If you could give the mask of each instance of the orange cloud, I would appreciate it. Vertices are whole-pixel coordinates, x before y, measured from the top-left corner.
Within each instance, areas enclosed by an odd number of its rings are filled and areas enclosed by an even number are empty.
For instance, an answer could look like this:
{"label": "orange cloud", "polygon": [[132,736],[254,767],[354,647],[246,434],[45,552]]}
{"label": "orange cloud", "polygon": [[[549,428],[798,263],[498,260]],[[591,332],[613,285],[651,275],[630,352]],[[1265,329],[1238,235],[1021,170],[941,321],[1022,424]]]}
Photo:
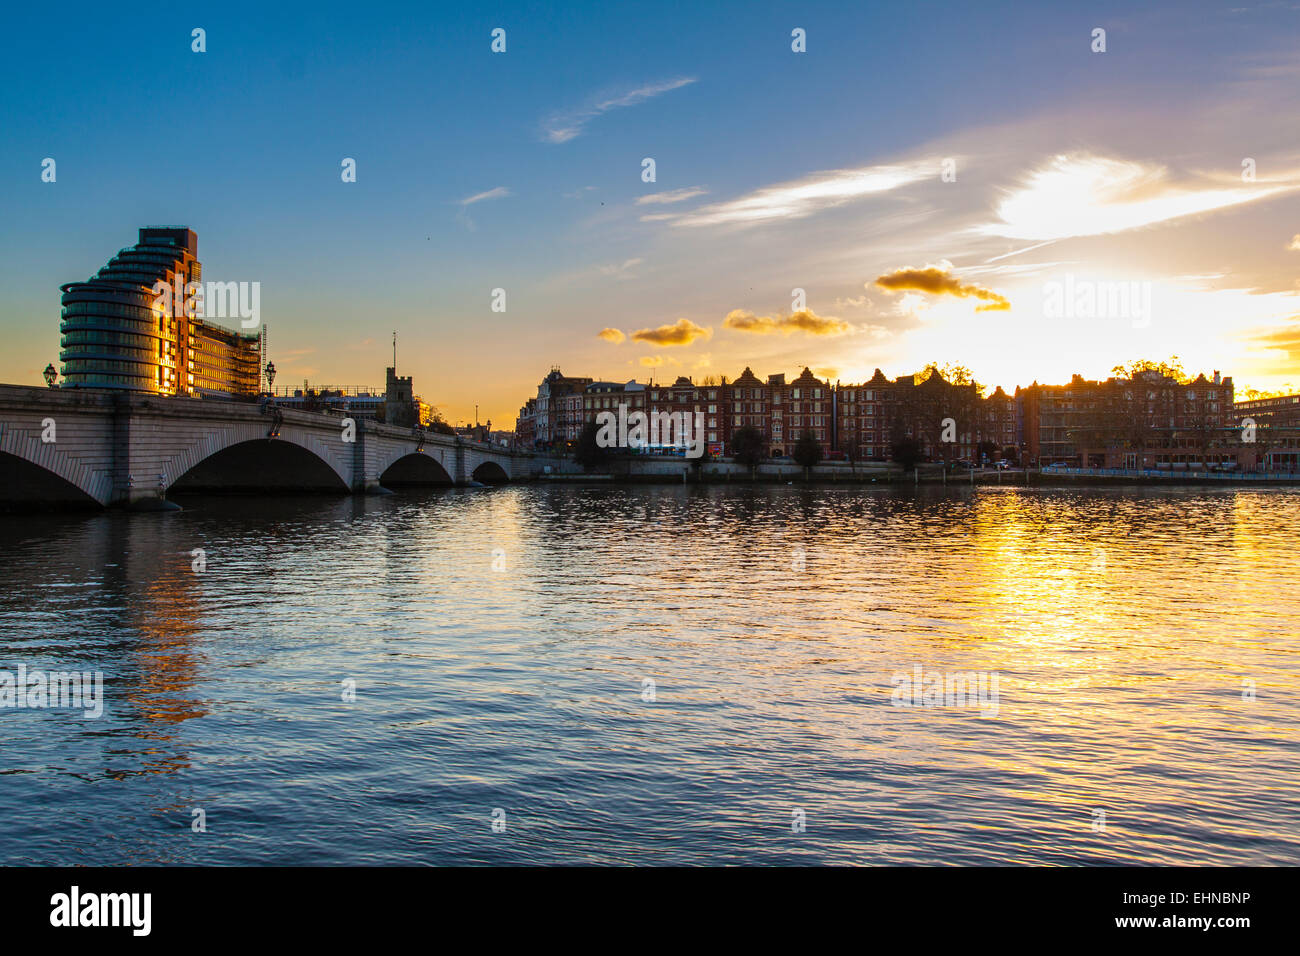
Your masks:
{"label": "orange cloud", "polygon": [[809,309],[801,310],[788,315],[768,316],[758,316],[749,311],[737,309],[727,315],[723,324],[727,329],[758,334],[770,334],[779,332],[786,335],[799,331],[818,336],[843,334],[851,330],[851,325],[837,318],[819,316]]}
{"label": "orange cloud", "polygon": [[1010,302],[1003,296],[991,290],[975,284],[965,284],[945,269],[937,266],[928,266],[921,269],[905,267],[879,277],[875,281],[875,285],[888,291],[900,291],[913,290],[935,295],[950,295],[960,298],[974,297],[987,303],[976,307],[976,312],[1010,310]]}
{"label": "orange cloud", "polygon": [[641,365],[648,368],[654,368],[662,366],[665,363],[663,357],[659,356],[644,356],[639,359]]}
{"label": "orange cloud", "polygon": [[1300,322],[1293,325],[1256,334],[1251,338],[1271,351],[1280,352],[1286,357],[1266,367],[1265,370],[1268,374],[1291,375],[1300,361]]}
{"label": "orange cloud", "polygon": [[615,328],[605,328],[598,333],[598,337],[606,341],[617,344],[625,341],[626,337],[624,333],[620,330]]}
{"label": "orange cloud", "polygon": [[697,340],[711,338],[712,329],[701,327],[687,319],[681,318],[675,324],[662,326],[654,329],[642,329],[632,333],[633,341],[662,346],[682,346],[689,345]]}

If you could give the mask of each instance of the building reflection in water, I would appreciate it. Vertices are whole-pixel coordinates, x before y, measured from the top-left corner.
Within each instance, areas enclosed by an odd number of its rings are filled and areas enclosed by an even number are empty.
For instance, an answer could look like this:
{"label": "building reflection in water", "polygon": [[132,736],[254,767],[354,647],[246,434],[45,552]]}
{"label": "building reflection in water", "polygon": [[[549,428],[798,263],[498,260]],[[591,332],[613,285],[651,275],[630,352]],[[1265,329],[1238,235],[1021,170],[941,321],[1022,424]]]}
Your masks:
{"label": "building reflection in water", "polygon": [[[191,568],[192,532],[165,515],[130,515],[113,513],[91,516],[7,516],[0,528],[0,543],[12,560],[6,562],[7,593],[0,599],[0,609],[20,610],[27,605],[23,595],[36,596],[59,624],[44,634],[14,633],[0,644],[1,666],[11,668],[20,663],[54,669],[104,673],[105,716],[80,728],[81,733],[102,736],[107,746],[102,773],[111,776],[165,772],[188,766],[190,760],[179,744],[178,724],[208,712],[207,705],[194,694],[205,661],[195,646],[201,627],[202,579]],[[150,743],[123,749],[123,736],[133,736]]]}

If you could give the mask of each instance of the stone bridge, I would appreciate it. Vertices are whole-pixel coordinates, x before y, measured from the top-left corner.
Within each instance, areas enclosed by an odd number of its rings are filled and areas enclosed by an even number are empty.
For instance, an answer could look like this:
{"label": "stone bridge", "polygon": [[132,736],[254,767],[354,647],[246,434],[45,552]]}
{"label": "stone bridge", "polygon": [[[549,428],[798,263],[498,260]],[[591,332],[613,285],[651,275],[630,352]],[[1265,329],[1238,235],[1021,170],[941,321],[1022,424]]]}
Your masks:
{"label": "stone bridge", "polygon": [[412,484],[492,484],[532,475],[532,457],[443,434],[395,426],[333,412],[311,412],[243,403],[87,389],[61,389],[0,385],[0,504],[70,504],[143,507],[158,506],[168,491],[315,491],[345,493],[381,493],[384,487]]}

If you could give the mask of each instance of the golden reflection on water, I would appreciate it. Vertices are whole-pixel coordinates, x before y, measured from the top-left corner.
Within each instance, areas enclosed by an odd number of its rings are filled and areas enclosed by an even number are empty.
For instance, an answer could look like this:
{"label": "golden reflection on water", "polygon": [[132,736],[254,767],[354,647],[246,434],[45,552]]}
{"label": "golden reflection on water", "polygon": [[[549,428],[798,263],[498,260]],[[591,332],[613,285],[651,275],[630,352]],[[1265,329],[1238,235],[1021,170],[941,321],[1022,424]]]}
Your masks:
{"label": "golden reflection on water", "polygon": [[[189,859],[194,845],[174,843],[131,815],[137,805],[171,817],[202,800],[237,801],[249,820],[264,820],[287,800],[296,811],[276,832],[299,849],[291,860],[247,829],[229,837],[264,862],[343,862],[316,829],[333,825],[362,836],[368,862],[555,862],[639,858],[652,847],[663,862],[1190,863],[1299,862],[1300,668],[1293,636],[1300,605],[1295,541],[1300,495],[1289,491],[758,488],[527,488],[294,503],[201,501],[177,516],[123,516],[67,526],[44,541],[11,535],[31,579],[60,582],[54,631],[28,605],[0,597],[8,654],[78,654],[113,675],[115,720],[83,737],[69,723],[23,769],[71,766],[87,780],[97,765],[123,785],[120,826],[137,859]],[[998,716],[963,707],[892,707],[892,674],[926,671],[999,675]],[[525,808],[529,823],[508,847],[466,837],[484,801]],[[794,804],[819,824],[804,841],[775,838]],[[360,676],[364,708],[339,703],[341,674]],[[206,862],[228,861],[235,845],[215,836],[202,843]],[[131,776],[163,773],[175,783],[142,794]],[[189,550],[206,547],[209,571],[191,572]],[[640,697],[645,677],[657,682],[652,705]],[[1094,810],[1106,810],[1107,831],[1093,831]],[[105,730],[113,736],[110,757],[96,750]]]}

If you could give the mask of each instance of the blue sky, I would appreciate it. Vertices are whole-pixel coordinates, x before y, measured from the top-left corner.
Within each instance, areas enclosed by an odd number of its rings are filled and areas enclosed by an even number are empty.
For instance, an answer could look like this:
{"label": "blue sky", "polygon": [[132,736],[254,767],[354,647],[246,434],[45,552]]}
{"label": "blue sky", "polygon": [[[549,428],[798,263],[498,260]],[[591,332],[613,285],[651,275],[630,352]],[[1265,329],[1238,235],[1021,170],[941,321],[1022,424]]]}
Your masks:
{"label": "blue sky", "polygon": [[[380,384],[393,328],[400,336],[399,367],[454,420],[480,412],[505,424],[548,368],[617,379],[798,371],[802,363],[842,380],[914,371],[930,359],[966,363],[990,386],[1103,374],[1129,358],[1180,355],[1189,368],[1218,367],[1262,388],[1298,381],[1293,235],[1300,232],[1296,114],[1300,13],[1293,4],[578,4],[416,5],[133,5],[16,9],[2,39],[0,171],[0,325],[10,346],[0,361],[0,381],[34,382],[57,352],[58,284],[91,275],[144,224],[184,223],[198,232],[206,279],[261,281],[262,309],[282,383]],[[1152,282],[1157,303],[1147,321],[1057,321],[1043,317],[1044,283],[1071,280]],[[929,268],[1008,299],[1009,310],[976,312],[972,297],[877,286],[880,275]],[[631,334],[685,321],[700,331],[687,343]],[[791,324],[792,288],[804,288],[812,321]],[[357,183],[340,181],[342,158],[357,159]],[[57,182],[41,183],[42,158],[57,160]],[[492,289],[506,288],[507,312],[490,311]],[[207,53],[191,52],[192,28],[206,30]],[[506,53],[491,53],[491,30],[506,29]],[[807,53],[791,52],[794,27],[807,30]],[[1107,29],[1106,53],[1090,50],[1093,28]],[[766,324],[726,322],[735,311],[774,320]],[[655,158],[657,182],[641,181],[642,158]],[[1240,181],[1244,157],[1257,160],[1257,181]],[[942,159],[956,160],[956,182],[941,181]],[[597,338],[607,327],[625,333],[621,343]]]}

